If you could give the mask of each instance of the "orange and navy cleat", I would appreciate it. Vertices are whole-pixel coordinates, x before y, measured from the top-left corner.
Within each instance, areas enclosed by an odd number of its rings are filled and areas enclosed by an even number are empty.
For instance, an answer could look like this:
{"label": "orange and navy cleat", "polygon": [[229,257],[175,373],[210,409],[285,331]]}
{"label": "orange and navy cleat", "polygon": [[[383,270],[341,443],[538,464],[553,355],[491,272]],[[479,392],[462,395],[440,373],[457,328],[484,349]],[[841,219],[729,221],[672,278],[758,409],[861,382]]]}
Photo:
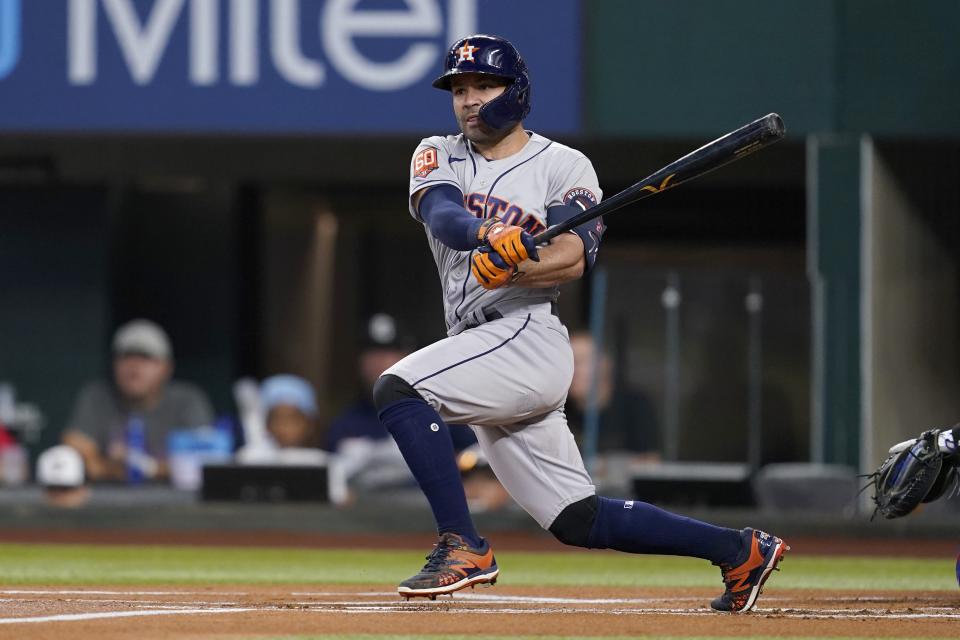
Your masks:
{"label": "orange and navy cleat", "polygon": [[435,600],[437,595],[450,594],[461,589],[478,584],[495,584],[499,572],[492,549],[485,540],[481,548],[471,548],[462,537],[453,533],[443,533],[433,551],[426,557],[427,563],[418,574],[400,583],[397,593],[408,599],[412,597],[428,597]]}
{"label": "orange and navy cleat", "polygon": [[723,580],[726,587],[725,592],[711,602],[712,608],[721,611],[744,613],[752,609],[766,581],[773,570],[779,570],[778,565],[790,547],[781,539],[761,531],[748,528],[742,530],[743,548],[734,564],[714,563],[721,568]]}

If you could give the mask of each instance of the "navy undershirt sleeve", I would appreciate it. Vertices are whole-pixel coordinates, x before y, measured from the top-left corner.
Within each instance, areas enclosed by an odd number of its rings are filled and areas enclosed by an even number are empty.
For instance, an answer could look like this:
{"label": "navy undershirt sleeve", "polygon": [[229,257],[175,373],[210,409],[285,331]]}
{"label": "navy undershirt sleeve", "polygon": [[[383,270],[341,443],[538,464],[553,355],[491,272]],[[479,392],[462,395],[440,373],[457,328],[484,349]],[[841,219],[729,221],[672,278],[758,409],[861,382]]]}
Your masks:
{"label": "navy undershirt sleeve", "polygon": [[[585,265],[585,271],[589,271],[595,263],[601,240],[606,229],[601,216],[575,227],[571,230],[581,238],[584,247]],[[583,212],[584,208],[574,205],[558,205],[547,209],[547,217],[548,227],[561,223]]]}
{"label": "navy undershirt sleeve", "polygon": [[465,251],[474,249],[478,246],[477,233],[482,221],[469,213],[463,206],[463,196],[459,189],[451,185],[439,185],[429,189],[420,199],[418,213],[422,221],[427,225],[432,235],[445,245],[456,250]]}

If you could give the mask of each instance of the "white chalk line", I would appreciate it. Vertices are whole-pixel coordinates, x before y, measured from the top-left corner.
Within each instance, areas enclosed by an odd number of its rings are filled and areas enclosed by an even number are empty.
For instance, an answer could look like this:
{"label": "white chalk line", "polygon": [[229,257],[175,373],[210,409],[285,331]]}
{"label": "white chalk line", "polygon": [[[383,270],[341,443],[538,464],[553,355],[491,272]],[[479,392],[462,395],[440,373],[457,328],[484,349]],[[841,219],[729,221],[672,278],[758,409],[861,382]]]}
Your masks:
{"label": "white chalk line", "polygon": [[[622,606],[684,601],[703,601],[702,597],[650,598],[572,598],[459,593],[453,598],[442,598],[436,601],[421,599],[398,601],[395,592],[325,592],[294,592],[293,595],[320,597],[363,597],[390,598],[358,602],[354,600],[281,602],[252,606],[220,601],[161,602],[149,600],[89,598],[72,598],[66,601],[74,603],[123,605],[150,608],[131,611],[119,611],[11,618],[0,618],[0,624],[72,621],[145,616],[276,611],[367,614],[374,613],[421,613],[425,612],[462,614],[511,615],[583,614],[648,616],[655,615],[714,616],[719,614],[704,606],[693,608],[636,607]],[[818,608],[767,608],[755,610],[753,614],[784,618],[888,620],[893,619],[927,619],[960,620],[960,613],[954,607],[912,607],[901,613],[887,609],[865,608],[856,609]],[[85,590],[0,590],[0,594],[15,595],[124,595],[128,596],[249,595],[247,592],[119,591]],[[830,598],[835,601],[866,602],[899,601],[903,598],[877,596]],[[499,603],[539,605],[534,608],[481,606]],[[764,603],[791,600],[784,597],[774,598],[766,597]],[[581,605],[620,605],[612,608],[586,607]],[[4,602],[25,601],[17,598],[0,598]],[[546,607],[542,605],[580,605]]]}
{"label": "white chalk line", "polygon": [[87,613],[13,618],[0,618],[0,624],[11,624],[84,621],[103,619],[139,617],[169,615],[239,613],[244,612],[254,611],[258,609],[244,608],[218,608],[216,609],[197,609],[120,611]]}
{"label": "white chalk line", "polygon": [[692,602],[705,600],[703,596],[673,597],[669,598],[659,597],[637,598],[581,598],[559,597],[519,596],[500,595],[476,593],[456,594],[454,598],[480,602],[510,602],[536,604],[639,604],[662,602],[688,601]]}
{"label": "white chalk line", "polygon": [[[492,599],[467,599],[462,597],[458,597],[453,599],[445,598],[432,601],[423,598],[411,600],[409,604],[440,607],[462,605],[467,609],[476,604],[492,604],[503,603],[536,605],[547,604],[567,604],[576,605],[599,604],[650,604],[664,602],[675,602],[679,599],[613,599],[609,600],[599,599],[535,599],[513,598],[508,600]],[[365,606],[369,605],[402,606],[406,604],[394,598],[389,599],[357,601],[353,600],[303,601],[292,602],[291,604],[298,606]],[[705,598],[693,598],[692,601],[703,602]]]}
{"label": "white chalk line", "polygon": [[[508,615],[591,614],[627,616],[655,616],[672,615],[695,616],[711,616],[726,615],[704,608],[697,609],[681,608],[614,608],[572,608],[529,609],[509,608],[450,608],[439,612],[461,615],[466,614]],[[858,610],[845,611],[841,613],[825,613],[815,610],[786,611],[775,609],[756,609],[748,615],[796,619],[823,619],[827,620],[848,619],[873,620],[916,619],[960,620],[960,613],[907,613],[899,614],[885,611],[873,612]],[[332,609],[314,608],[308,610],[318,613],[385,614],[389,613],[408,614],[425,612],[423,607],[402,608],[386,606],[365,606],[361,606]]]}
{"label": "white chalk line", "polygon": [[[519,596],[487,594],[481,593],[465,593],[461,591],[455,593],[452,599],[448,596],[438,596],[437,602],[453,602],[465,600],[476,602],[510,602],[536,604],[639,604],[663,602],[697,602],[705,600],[703,596],[659,597],[631,598],[582,598],[560,597]],[[395,602],[399,594],[393,590],[389,592],[292,592],[291,596],[316,597],[339,597],[346,596],[355,597],[359,596],[368,597],[389,597],[391,602]],[[765,602],[780,600],[786,601],[790,598],[763,597]],[[425,598],[410,600],[415,601],[428,602]]]}
{"label": "white chalk line", "polygon": [[[641,607],[623,608],[558,607],[546,608],[486,608],[474,605],[504,603],[540,605],[547,604],[574,605],[595,604],[647,604],[670,601],[703,601],[703,597],[663,598],[576,598],[538,597],[458,593],[454,598],[444,598],[433,601],[422,598],[401,603],[393,599],[358,602],[354,601],[300,602],[295,604],[309,611],[353,613],[416,613],[426,611],[489,614],[560,614],[581,613],[624,615],[719,615],[705,606],[697,608],[645,608]],[[896,613],[887,609],[829,609],[767,608],[755,610],[755,614],[791,618],[836,619],[912,619],[917,618],[960,619],[960,612],[950,607],[916,607],[913,612]],[[765,603],[791,600],[785,597],[772,598],[764,598]],[[871,599],[862,595],[859,599]]]}
{"label": "white chalk line", "polygon": [[354,596],[373,597],[396,596],[400,595],[396,591],[378,592],[354,592],[344,591],[336,592],[332,591],[312,592],[314,591],[304,592],[296,591],[298,592],[291,592],[291,596],[317,597],[340,596]]}
{"label": "white chalk line", "polygon": [[[496,595],[491,594],[456,592],[455,599],[498,602],[561,603],[613,604],[626,603],[679,602],[702,600],[702,596],[652,597],[642,598],[594,598],[586,599],[555,597]],[[0,589],[0,595],[74,595],[159,596],[190,596],[194,595],[217,596],[249,596],[250,592],[232,591],[131,591],[75,589]],[[397,591],[294,591],[287,594],[291,596],[314,597],[398,597]],[[866,603],[893,602],[902,602],[911,599],[903,596],[863,595],[859,596],[829,596],[822,599],[840,602],[862,602]],[[764,602],[792,600],[791,598],[774,596],[764,596]]]}
{"label": "white chalk line", "polygon": [[0,589],[0,595],[109,595],[132,596],[142,595],[147,596],[201,595],[214,596],[243,596],[250,595],[246,592],[226,591],[217,592],[213,591],[114,591],[78,589],[71,590],[55,589],[44,589],[22,590]]}
{"label": "white chalk line", "polygon": [[[231,601],[207,601],[191,600],[189,604],[173,604],[169,601],[132,599],[102,598],[57,598],[58,602],[89,604],[127,605],[134,606],[164,608],[172,607],[195,608],[200,606],[211,607],[236,607],[238,603]],[[29,600],[21,598],[0,598],[0,603],[48,602],[48,600]]]}

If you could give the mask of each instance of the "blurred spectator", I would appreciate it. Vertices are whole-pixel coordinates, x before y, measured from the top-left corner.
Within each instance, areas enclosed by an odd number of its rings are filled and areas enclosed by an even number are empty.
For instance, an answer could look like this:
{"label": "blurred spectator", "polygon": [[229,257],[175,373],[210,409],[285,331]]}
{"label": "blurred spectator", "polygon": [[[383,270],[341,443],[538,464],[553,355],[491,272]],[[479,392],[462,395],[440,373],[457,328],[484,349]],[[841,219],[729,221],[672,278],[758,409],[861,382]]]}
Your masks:
{"label": "blurred spectator", "polygon": [[4,426],[0,423],[0,484],[8,486],[16,486],[24,484],[27,480],[28,472],[27,451]]}
{"label": "blurred spectator", "polygon": [[[358,362],[360,382],[360,391],[356,400],[334,419],[328,431],[326,445],[328,451],[335,453],[350,485],[356,489],[415,486],[414,479],[394,440],[383,427],[379,420],[371,395],[372,386],[383,372],[411,352],[414,346],[412,340],[401,333],[393,317],[379,312],[370,318]],[[451,436],[464,479],[465,490],[472,509],[479,511],[497,509],[509,503],[510,499],[487,465],[472,430],[467,425],[450,425]]]}
{"label": "blurred spectator", "polygon": [[46,450],[37,458],[36,471],[36,482],[44,488],[45,498],[50,505],[61,507],[80,507],[89,500],[90,491],[86,481],[83,461],[79,451],[67,445],[57,445]]}
{"label": "blurred spectator", "polygon": [[491,469],[487,460],[471,429],[462,425],[449,425],[457,456],[457,463],[462,475],[465,495],[471,512],[475,513],[497,511],[514,503]]}
{"label": "blurred spectator", "polygon": [[162,328],[148,320],[138,319],[118,328],[113,340],[113,380],[91,382],[79,393],[62,439],[81,454],[90,481],[125,480],[133,482],[145,479],[165,480],[168,476],[167,457],[167,437],[172,430],[212,425],[213,417],[210,401],[196,386],[171,379],[174,368],[170,341]]}
{"label": "blurred spectator", "polygon": [[328,432],[326,442],[326,450],[336,453],[344,440],[355,438],[374,440],[390,439],[388,434],[379,421],[371,396],[372,386],[384,371],[410,353],[411,345],[409,340],[399,334],[394,318],[388,314],[379,313],[370,317],[358,361],[360,391],[356,400],[332,421]]}
{"label": "blurred spectator", "polygon": [[[602,351],[597,362],[596,400],[599,411],[599,430],[597,448],[598,452],[626,451],[654,459],[659,457],[660,440],[654,407],[648,397],[640,391],[617,383],[612,358],[608,352]],[[566,406],[566,412],[570,428],[581,443],[584,436],[584,422],[589,400],[593,362],[596,351],[594,340],[588,332],[575,332],[570,339],[574,360],[574,372]]]}
{"label": "blurred spectator", "polygon": [[326,463],[327,453],[321,449],[321,439],[318,419],[319,414],[315,391],[310,382],[303,378],[292,374],[279,374],[267,378],[258,386],[249,379],[238,381],[235,392],[246,441],[244,445],[236,454],[236,460],[242,464],[293,465],[305,465],[309,466]]}
{"label": "blurred spectator", "polygon": [[413,478],[394,441],[380,423],[371,395],[373,385],[382,373],[412,351],[412,341],[399,332],[395,319],[388,314],[378,313],[369,319],[358,361],[360,391],[355,401],[333,420],[327,433],[325,448],[338,456],[347,479],[355,486],[370,487],[413,483]]}
{"label": "blurred spectator", "polygon": [[266,378],[261,387],[261,400],[265,417],[266,430],[276,446],[280,448],[319,448],[320,442],[317,422],[318,410],[313,387],[306,379],[293,375],[283,374]]}

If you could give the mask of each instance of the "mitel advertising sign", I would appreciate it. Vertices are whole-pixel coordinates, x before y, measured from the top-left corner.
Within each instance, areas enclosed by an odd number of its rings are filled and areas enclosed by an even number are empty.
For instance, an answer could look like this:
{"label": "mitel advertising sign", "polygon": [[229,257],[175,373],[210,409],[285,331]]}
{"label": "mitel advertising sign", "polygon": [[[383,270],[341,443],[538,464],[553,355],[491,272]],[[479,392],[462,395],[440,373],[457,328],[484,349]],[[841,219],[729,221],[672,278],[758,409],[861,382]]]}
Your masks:
{"label": "mitel advertising sign", "polygon": [[440,72],[444,53],[454,40],[476,32],[495,33],[513,41],[529,64],[533,87],[533,111],[528,125],[544,132],[573,132],[579,129],[581,56],[578,0],[521,1],[511,0],[0,0],[0,130],[15,131],[365,134],[448,131],[455,128],[448,95],[429,86]]}

